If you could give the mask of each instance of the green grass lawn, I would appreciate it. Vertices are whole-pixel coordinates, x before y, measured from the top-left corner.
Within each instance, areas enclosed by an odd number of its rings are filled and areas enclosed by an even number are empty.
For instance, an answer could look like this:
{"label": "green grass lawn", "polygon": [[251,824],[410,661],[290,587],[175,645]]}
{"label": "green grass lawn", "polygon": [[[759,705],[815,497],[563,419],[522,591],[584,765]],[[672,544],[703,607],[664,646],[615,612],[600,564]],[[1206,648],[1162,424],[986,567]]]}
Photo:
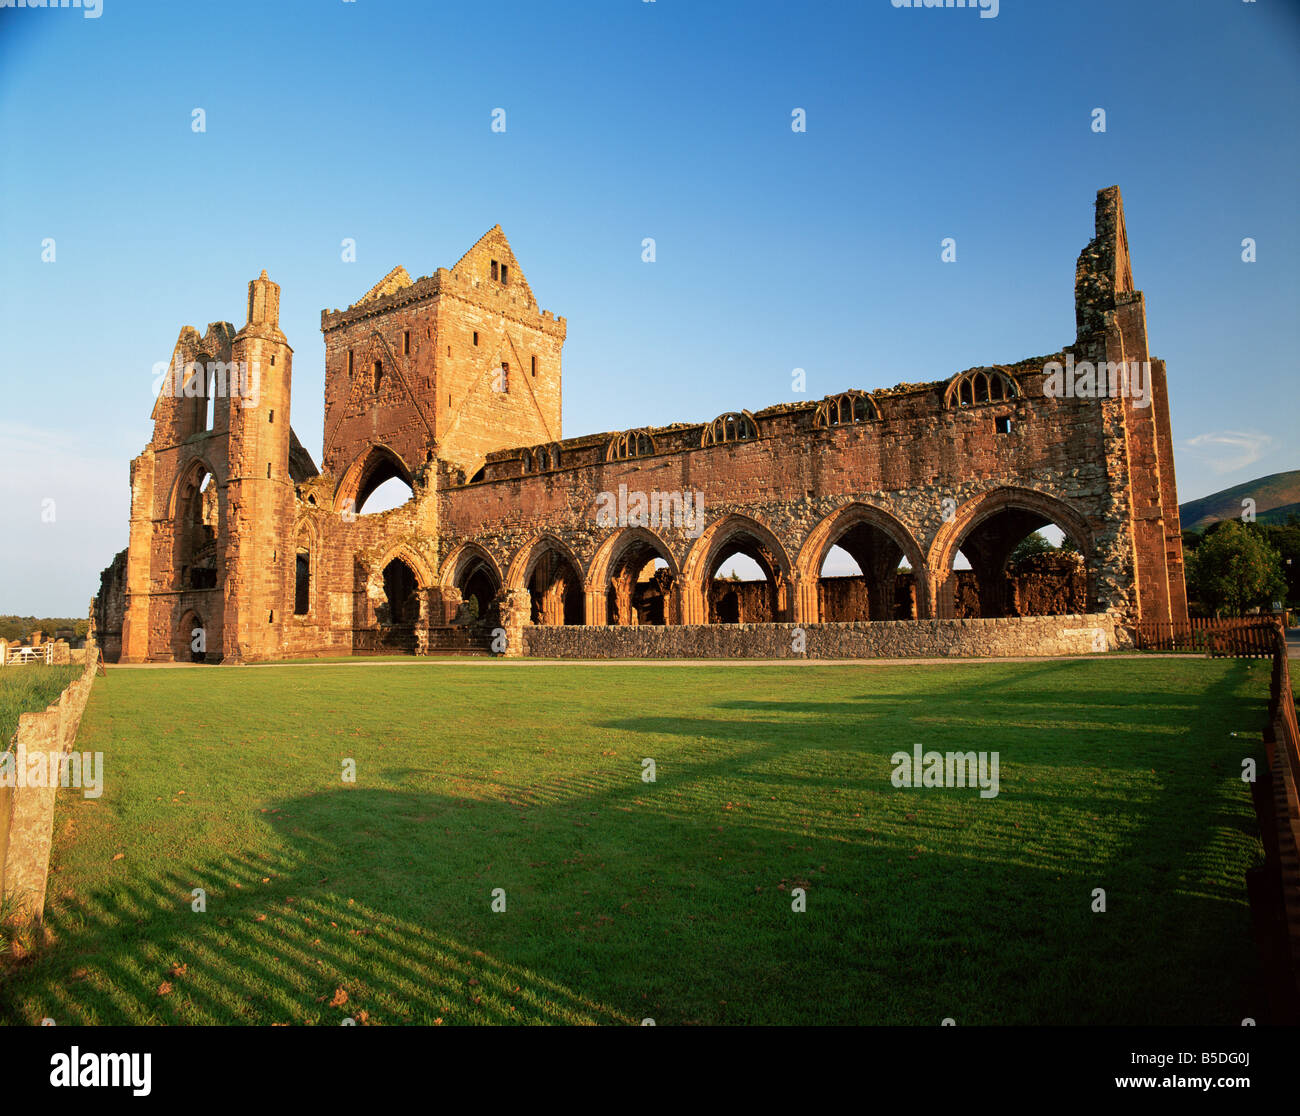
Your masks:
{"label": "green grass lawn", "polygon": [[[102,799],[59,792],[48,913],[52,941],[0,979],[0,1019],[59,1023],[429,1023],[889,1024],[1229,1024],[1264,1014],[1243,875],[1262,855],[1241,759],[1260,755],[1269,665],[1265,662],[1116,658],[1007,664],[626,666],[402,665],[113,670],[95,685],[76,747],[106,753]],[[919,743],[928,749],[998,751],[1002,793],[988,800],[973,789],[895,789],[889,756]],[[791,911],[791,887],[806,889],[807,913]],[[1093,888],[1106,889],[1107,912],[1091,911]],[[641,781],[644,757],[656,761],[657,782]],[[342,781],[343,759],[356,760],[356,784]],[[206,912],[192,911],[193,888],[206,890]],[[506,911],[491,910],[495,888],[505,889]]]}
{"label": "green grass lawn", "polygon": [[20,714],[28,712],[39,712],[58,699],[62,690],[80,675],[84,668],[80,665],[46,665],[42,663],[8,666],[0,669],[0,751],[4,750],[18,726]]}

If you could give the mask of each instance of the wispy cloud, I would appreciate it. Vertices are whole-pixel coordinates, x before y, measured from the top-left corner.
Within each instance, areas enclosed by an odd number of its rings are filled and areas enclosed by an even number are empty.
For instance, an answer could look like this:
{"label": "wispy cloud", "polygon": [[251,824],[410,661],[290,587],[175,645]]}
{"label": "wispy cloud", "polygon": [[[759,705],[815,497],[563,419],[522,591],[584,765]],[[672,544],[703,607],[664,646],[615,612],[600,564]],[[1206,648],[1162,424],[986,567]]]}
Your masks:
{"label": "wispy cloud", "polygon": [[1183,449],[1197,457],[1218,474],[1226,474],[1246,467],[1258,461],[1274,442],[1272,437],[1259,431],[1216,431],[1198,435],[1184,442]]}

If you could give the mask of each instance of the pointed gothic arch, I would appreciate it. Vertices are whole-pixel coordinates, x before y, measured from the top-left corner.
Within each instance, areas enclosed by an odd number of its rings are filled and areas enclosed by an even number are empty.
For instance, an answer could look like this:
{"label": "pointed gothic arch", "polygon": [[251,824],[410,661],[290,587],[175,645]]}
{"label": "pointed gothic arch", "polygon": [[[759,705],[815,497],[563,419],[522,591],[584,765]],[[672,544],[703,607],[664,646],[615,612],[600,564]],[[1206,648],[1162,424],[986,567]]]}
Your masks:
{"label": "pointed gothic arch", "polygon": [[225,513],[223,492],[216,475],[203,457],[195,456],[179,471],[169,496],[168,513],[174,581],[170,588],[183,591],[215,589],[219,583],[223,562],[218,543]]}
{"label": "pointed gothic arch", "polygon": [[391,479],[398,479],[410,489],[414,497],[414,474],[395,450],[383,443],[374,443],[361,450],[344,472],[337,485],[334,496],[335,511],[361,514],[366,501],[380,485]]}
{"label": "pointed gothic arch", "polygon": [[953,565],[960,550],[971,564],[978,601],[971,605],[982,618],[1013,615],[1015,602],[1007,600],[1008,586],[1005,574],[1009,556],[1019,542],[1042,527],[1056,525],[1077,550],[1084,565],[1085,586],[1082,611],[1093,611],[1097,601],[1096,534],[1086,515],[1064,500],[1046,492],[1015,486],[1002,486],[959,502],[955,517],[942,525],[931,544],[927,564],[935,595],[934,614],[940,618],[952,618],[962,611],[956,599],[959,579]]}
{"label": "pointed gothic arch", "polygon": [[506,575],[506,589],[527,589],[531,597],[531,619],[533,623],[553,625],[583,624],[585,617],[585,579],[582,565],[569,547],[553,534],[548,532],[538,536],[519,549],[511,563]]}
{"label": "pointed gothic arch", "polygon": [[[810,531],[795,561],[800,596],[796,609],[797,620],[807,623],[848,620],[926,619],[930,616],[924,555],[911,530],[899,519],[882,508],[856,501],[840,507],[826,516]],[[849,554],[860,569],[866,592],[865,615],[836,615],[825,596],[829,587],[822,584],[822,567],[830,550],[837,546]],[[899,564],[904,558],[913,575],[910,592],[899,588]]]}
{"label": "pointed gothic arch", "polygon": [[619,531],[601,545],[592,561],[587,587],[588,593],[605,605],[593,620],[618,625],[666,625],[680,622],[679,586],[681,574],[678,559],[666,542],[653,530],[643,527],[630,527]]}
{"label": "pointed gothic arch", "polygon": [[443,590],[456,590],[462,603],[466,605],[473,599],[478,605],[472,612],[481,620],[497,613],[497,605],[504,583],[499,564],[490,552],[478,543],[468,541],[459,545],[442,564],[440,585]]}
{"label": "pointed gothic arch", "polygon": [[[761,604],[763,616],[758,620],[779,621],[789,620],[792,612],[791,590],[794,574],[794,567],[784,546],[770,528],[752,517],[732,513],[712,524],[692,546],[682,569],[682,623],[701,624],[729,620],[730,605],[721,613],[712,583],[720,565],[727,556],[738,551],[755,562],[763,572],[767,585]],[[747,622],[742,610],[731,619],[735,622]]]}

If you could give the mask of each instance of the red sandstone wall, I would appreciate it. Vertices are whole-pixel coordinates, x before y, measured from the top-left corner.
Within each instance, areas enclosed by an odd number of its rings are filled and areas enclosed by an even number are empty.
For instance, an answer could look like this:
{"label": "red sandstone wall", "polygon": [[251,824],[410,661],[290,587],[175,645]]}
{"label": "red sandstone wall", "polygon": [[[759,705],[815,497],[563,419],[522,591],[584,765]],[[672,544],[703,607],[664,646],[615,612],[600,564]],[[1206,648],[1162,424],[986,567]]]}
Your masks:
{"label": "red sandstone wall", "polygon": [[[345,311],[321,314],[326,344],[326,404],[323,468],[339,475],[372,444],[380,441],[393,449],[411,471],[426,461],[436,441],[439,457],[476,469],[484,455],[504,447],[533,445],[561,438],[561,355],[566,329],[564,320],[539,309],[511,248],[498,227],[486,234],[451,270],[441,268],[434,276],[367,298]],[[382,361],[383,376],[378,393],[373,388],[374,361]],[[506,283],[492,277],[491,264],[508,268]],[[352,376],[348,374],[348,353],[352,353]],[[504,362],[508,374],[497,375]]]}

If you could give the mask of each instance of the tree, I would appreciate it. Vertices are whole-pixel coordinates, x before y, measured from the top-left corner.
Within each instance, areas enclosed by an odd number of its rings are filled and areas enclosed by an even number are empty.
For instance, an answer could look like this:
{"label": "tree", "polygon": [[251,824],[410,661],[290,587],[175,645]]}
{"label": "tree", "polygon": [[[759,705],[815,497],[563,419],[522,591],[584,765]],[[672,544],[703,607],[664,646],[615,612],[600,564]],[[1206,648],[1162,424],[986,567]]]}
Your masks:
{"label": "tree", "polygon": [[1292,602],[1300,602],[1300,521],[1293,513],[1285,524],[1257,524],[1256,526],[1270,545],[1280,554],[1282,561],[1282,572],[1287,584],[1287,599]]}
{"label": "tree", "polygon": [[1038,555],[1051,552],[1056,549],[1042,534],[1036,531],[1025,537],[1012,551],[1008,561],[1009,568],[1015,569],[1023,562]]}
{"label": "tree", "polygon": [[1186,557],[1186,578],[1191,595],[1215,615],[1241,615],[1253,607],[1269,608],[1274,600],[1283,598],[1286,591],[1280,555],[1268,543],[1260,532],[1254,531],[1235,521],[1225,521],[1205,537],[1200,546]]}
{"label": "tree", "polygon": [[1281,570],[1286,583],[1286,601],[1293,603],[1300,602],[1300,517],[1291,512],[1284,523],[1243,522],[1239,520],[1218,520],[1210,524],[1202,531],[1186,530],[1182,531],[1185,561],[1190,564],[1193,553],[1207,539],[1213,537],[1226,521],[1240,523],[1248,531],[1258,534],[1281,556]]}

